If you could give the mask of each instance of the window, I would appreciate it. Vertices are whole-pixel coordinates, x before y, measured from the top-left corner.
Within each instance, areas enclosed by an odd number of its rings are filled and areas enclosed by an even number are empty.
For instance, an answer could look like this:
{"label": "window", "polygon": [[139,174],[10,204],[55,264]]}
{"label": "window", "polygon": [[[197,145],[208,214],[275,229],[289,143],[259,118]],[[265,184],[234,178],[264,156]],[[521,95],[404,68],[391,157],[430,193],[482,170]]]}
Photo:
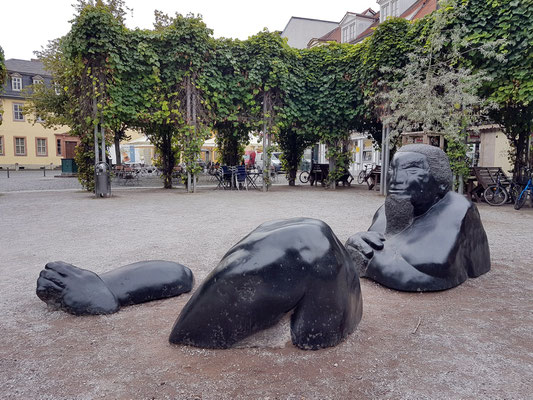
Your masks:
{"label": "window", "polygon": [[33,85],[35,85],[42,84],[43,82],[43,80],[42,79],[34,78],[33,81]]}
{"label": "window", "polygon": [[26,154],[26,138],[24,137],[16,137],[14,138],[15,148],[15,155],[18,156],[25,156]]}
{"label": "window", "polygon": [[399,16],[398,11],[398,0],[392,0],[391,3],[391,16],[397,17]]}
{"label": "window", "polygon": [[342,43],[344,43],[348,42],[348,29],[347,27],[342,29]]}
{"label": "window", "polygon": [[39,156],[47,156],[47,139],[45,138],[36,138],[36,155]]}
{"label": "window", "polygon": [[35,121],[39,123],[44,123],[44,120],[41,116],[37,115],[36,114],[36,118]]}
{"label": "window", "polygon": [[2,136],[0,136],[0,155],[4,155],[4,137]]}
{"label": "window", "polygon": [[381,7],[382,11],[382,22],[386,20],[386,19],[389,15],[389,4],[387,3]]}
{"label": "window", "polygon": [[22,89],[22,77],[18,76],[14,76],[11,78],[12,82],[12,90],[15,91],[21,91]]}
{"label": "window", "polygon": [[56,153],[59,157],[62,154],[61,139],[57,139],[56,142]]}
{"label": "window", "polygon": [[355,36],[355,23],[351,23],[353,24],[349,25],[349,40],[352,40]]}
{"label": "window", "polygon": [[13,120],[16,121],[24,121],[23,108],[23,104],[19,103],[13,103]]}

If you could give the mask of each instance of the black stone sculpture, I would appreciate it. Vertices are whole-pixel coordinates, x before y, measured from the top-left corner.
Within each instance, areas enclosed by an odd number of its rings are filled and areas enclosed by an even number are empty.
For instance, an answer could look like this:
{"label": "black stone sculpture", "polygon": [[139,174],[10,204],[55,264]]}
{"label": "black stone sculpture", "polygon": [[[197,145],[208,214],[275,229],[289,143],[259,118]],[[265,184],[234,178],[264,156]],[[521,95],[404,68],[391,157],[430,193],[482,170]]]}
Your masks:
{"label": "black stone sculpture", "polygon": [[391,163],[388,185],[388,194],[384,205],[376,212],[371,226],[367,232],[357,233],[348,239],[346,246],[356,264],[361,276],[369,278],[390,288],[405,291],[434,291],[452,288],[462,283],[469,277],[478,277],[490,270],[490,254],[486,235],[476,206],[462,196],[451,191],[452,175],[447,156],[437,147],[419,144],[403,146],[395,155]]}
{"label": "black stone sculpture", "polygon": [[254,333],[275,325],[284,315],[292,310],[291,321],[291,336],[293,344],[302,349],[317,349],[336,345],[356,328],[362,314],[362,301],[358,273],[349,255],[326,223],[315,219],[297,218],[296,219],[272,221],[262,224],[228,251],[215,269],[205,280],[185,306],[173,327],[169,339],[171,343],[207,348],[228,348]]}
{"label": "black stone sculpture", "polygon": [[98,275],[92,272],[61,261],[47,263],[37,281],[37,296],[43,301],[49,305],[75,315],[111,314],[118,311],[120,307],[160,299],[176,296],[191,290],[193,285],[193,275],[189,268],[177,263],[165,261],[144,261],[130,264],[108,272]]}

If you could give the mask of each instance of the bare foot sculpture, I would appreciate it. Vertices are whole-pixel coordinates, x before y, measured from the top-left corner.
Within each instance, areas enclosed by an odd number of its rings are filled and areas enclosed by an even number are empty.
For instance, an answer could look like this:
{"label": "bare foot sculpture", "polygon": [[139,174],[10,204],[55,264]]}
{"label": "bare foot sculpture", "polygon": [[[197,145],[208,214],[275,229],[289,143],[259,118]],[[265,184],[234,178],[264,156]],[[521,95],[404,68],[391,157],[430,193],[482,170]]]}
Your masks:
{"label": "bare foot sculpture", "polygon": [[348,253],[327,224],[319,220],[306,218],[273,221],[262,224],[228,251],[215,269],[205,280],[185,306],[173,327],[169,341],[176,344],[182,344],[205,348],[228,348],[254,333],[272,326],[279,322],[286,313],[293,311],[291,318],[291,336],[293,344],[302,349],[316,349],[335,346],[355,329],[362,316],[362,301],[358,273]]}
{"label": "bare foot sculpture", "polygon": [[108,272],[98,275],[92,272],[61,261],[47,263],[37,281],[36,295],[51,307],[60,309],[74,315],[86,315],[109,314],[116,312],[123,306],[176,296],[191,290],[193,285],[193,275],[189,268],[177,263],[165,261],[144,261],[130,264]]}

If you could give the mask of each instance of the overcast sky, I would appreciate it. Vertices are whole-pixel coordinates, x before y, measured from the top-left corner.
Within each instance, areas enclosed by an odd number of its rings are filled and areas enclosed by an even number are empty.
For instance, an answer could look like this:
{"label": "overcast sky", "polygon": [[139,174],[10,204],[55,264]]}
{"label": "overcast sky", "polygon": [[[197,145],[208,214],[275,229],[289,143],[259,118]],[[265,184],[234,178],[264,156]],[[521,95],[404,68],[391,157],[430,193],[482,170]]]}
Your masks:
{"label": "overcast sky", "polygon": [[[191,0],[187,1],[171,0],[126,0],[127,6],[133,9],[133,15],[128,14],[126,23],[129,28],[152,28],[153,13],[156,8],[172,15],[177,12],[184,14],[191,12],[201,14],[208,27],[214,30],[215,37],[227,37],[245,39],[266,27],[270,30],[283,30],[291,16],[295,16],[339,22],[347,11],[361,12],[370,7],[376,11],[380,9],[375,0],[343,0],[321,1],[281,0]],[[74,10],[71,4],[77,0],[2,0],[0,30],[0,45],[3,49],[6,58],[30,59],[35,57],[33,51],[39,50],[51,40],[66,34],[70,28],[69,21],[73,18]]]}

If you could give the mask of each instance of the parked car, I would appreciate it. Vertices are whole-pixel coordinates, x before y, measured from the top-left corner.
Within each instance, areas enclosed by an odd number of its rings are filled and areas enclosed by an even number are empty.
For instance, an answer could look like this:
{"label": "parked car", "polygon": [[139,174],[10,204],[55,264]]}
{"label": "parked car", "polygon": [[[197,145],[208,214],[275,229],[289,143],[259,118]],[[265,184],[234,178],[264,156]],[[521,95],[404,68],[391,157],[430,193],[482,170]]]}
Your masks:
{"label": "parked car", "polygon": [[[274,168],[275,172],[278,173],[281,171],[281,162],[278,156],[282,153],[279,152],[273,152],[271,158],[271,164]],[[256,156],[255,160],[255,164],[257,168],[263,169],[263,153],[257,153]]]}

